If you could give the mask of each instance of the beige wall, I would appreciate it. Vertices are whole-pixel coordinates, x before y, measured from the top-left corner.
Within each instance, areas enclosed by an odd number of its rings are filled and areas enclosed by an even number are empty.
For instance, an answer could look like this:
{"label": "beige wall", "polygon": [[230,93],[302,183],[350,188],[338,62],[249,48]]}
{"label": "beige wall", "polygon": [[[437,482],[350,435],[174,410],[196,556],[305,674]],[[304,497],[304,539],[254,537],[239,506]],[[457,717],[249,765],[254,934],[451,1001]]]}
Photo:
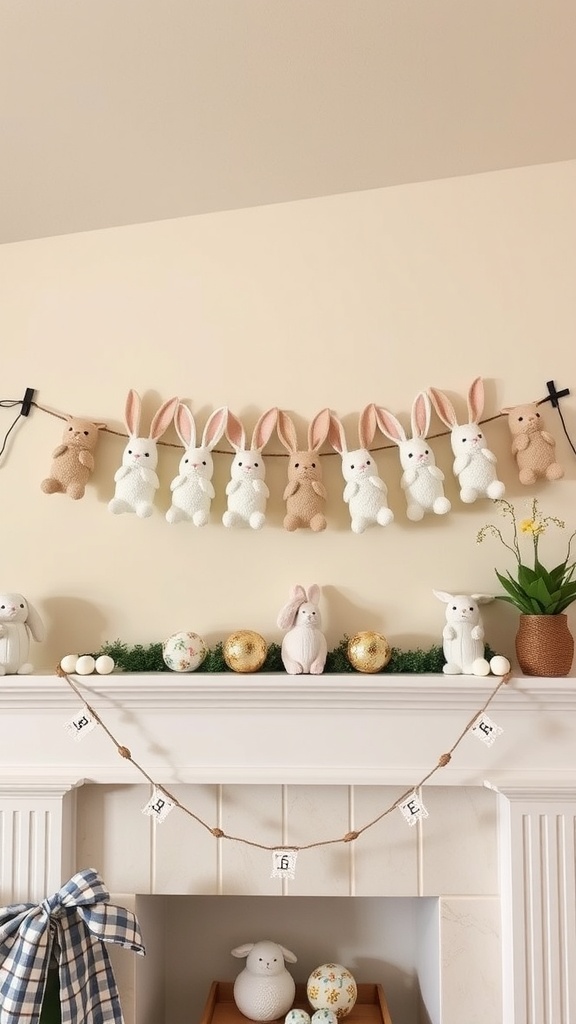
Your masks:
{"label": "beige wall", "polygon": [[[543,396],[548,378],[574,391],[562,406],[571,437],[576,438],[574,359],[576,235],[574,231],[576,161],[14,244],[0,248],[1,281],[2,397],[17,398],[33,385],[41,405],[101,420],[122,431],[125,396],[132,386],[143,396],[147,420],[161,400],[178,393],[203,423],[211,410],[225,403],[251,427],[262,410],[275,404],[293,413],[303,436],[307,420],[324,405],[336,410],[354,436],[359,410],[374,400],[406,420],[414,394],[432,384],[448,391],[460,408],[471,379],[482,374],[487,388],[486,416],[496,415],[502,405]],[[163,517],[178,459],[176,447],[160,449],[158,511],[149,521],[107,511],[123,439],[104,434],[89,490],[81,502],[40,492],[62,424],[38,409],[13,434],[0,464],[2,496],[2,588],[21,591],[38,606],[50,630],[47,642],[32,649],[37,669],[49,672],[64,653],[97,649],[106,639],[148,644],[184,627],[198,631],[212,644],[240,626],[255,629],[269,640],[280,640],[275,618],[293,582],[320,582],[328,646],[361,628],[377,628],[402,647],[437,643],[444,612],[431,589],[495,591],[494,564],[507,568],[506,553],[491,542],[476,546],[476,531],[495,514],[489,502],[464,507],[458,499],[447,438],[435,442],[437,460],[446,473],[453,511],[447,518],[407,523],[395,449],[377,456],[397,520],[389,527],[352,535],[342,493],[339,457],[327,452],[323,463],[329,494],[329,528],[322,534],[284,532],[282,525],[286,457],[269,458],[269,523],[262,532],[225,529],[220,523],[230,456],[216,455],[213,522],[203,529],[168,525]],[[504,419],[487,425],[486,432],[513,501],[537,492],[547,513],[563,516],[574,526],[575,461],[549,406],[544,412],[568,471],[564,480],[528,491],[518,483]],[[518,613],[494,604],[484,611],[489,643],[511,654]],[[561,530],[549,543],[550,558],[563,554],[565,538]],[[13,411],[0,411],[1,434],[11,424]],[[269,452],[284,452],[275,440]]]}

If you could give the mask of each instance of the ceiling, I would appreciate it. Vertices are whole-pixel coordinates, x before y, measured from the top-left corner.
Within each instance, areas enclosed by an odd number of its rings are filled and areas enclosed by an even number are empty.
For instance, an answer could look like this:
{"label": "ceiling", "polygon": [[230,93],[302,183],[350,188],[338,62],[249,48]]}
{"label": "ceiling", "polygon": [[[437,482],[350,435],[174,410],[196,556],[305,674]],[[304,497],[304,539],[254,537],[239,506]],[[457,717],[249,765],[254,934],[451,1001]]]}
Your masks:
{"label": "ceiling", "polygon": [[0,118],[2,146],[0,164],[0,242],[9,242],[548,162],[576,158],[576,3],[572,0],[0,0]]}

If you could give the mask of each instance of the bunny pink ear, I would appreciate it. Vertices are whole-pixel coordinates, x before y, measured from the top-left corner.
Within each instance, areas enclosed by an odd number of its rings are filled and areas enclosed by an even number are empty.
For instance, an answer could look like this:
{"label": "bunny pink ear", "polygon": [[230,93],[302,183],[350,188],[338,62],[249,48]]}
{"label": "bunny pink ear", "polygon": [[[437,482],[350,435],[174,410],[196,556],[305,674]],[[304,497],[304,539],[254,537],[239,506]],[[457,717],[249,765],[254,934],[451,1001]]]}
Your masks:
{"label": "bunny pink ear", "polygon": [[203,432],[202,445],[210,450],[215,446],[222,436],[226,427],[228,415],[228,411],[227,407],[221,407],[212,413],[207,422]]}
{"label": "bunny pink ear", "polygon": [[194,419],[190,410],[185,404],[179,402],[175,416],[175,425],[176,431],[185,449],[186,448],[195,447],[196,431]]}
{"label": "bunny pink ear", "polygon": [[326,408],[318,413],[313,419],[308,430],[308,446],[310,451],[318,451],[328,436],[330,425],[330,410]]}
{"label": "bunny pink ear", "polygon": [[457,425],[457,420],[454,408],[446,395],[437,389],[433,388],[428,388],[428,394],[437,414],[443,423],[450,428]]}
{"label": "bunny pink ear", "polygon": [[262,450],[269,440],[276,425],[278,417],[278,410],[276,406],[263,413],[257,422],[253,432],[251,443],[251,450]]}
{"label": "bunny pink ear", "polygon": [[307,597],[308,601],[315,604],[319,604],[320,594],[320,588],[318,584],[313,584],[308,587],[307,593]]}
{"label": "bunny pink ear", "polygon": [[292,589],[291,596],[289,602],[283,607],[278,616],[277,623],[278,627],[282,629],[288,629],[293,625],[299,608],[303,602],[307,599],[305,589],[300,585],[295,585]]}
{"label": "bunny pink ear", "polygon": [[477,377],[471,384],[468,394],[468,409],[470,422],[478,423],[484,408],[484,387],[482,377]]}
{"label": "bunny pink ear", "polygon": [[149,437],[154,440],[163,435],[171,423],[178,405],[179,398],[175,397],[162,404],[162,405],[153,417],[150,429]]}
{"label": "bunny pink ear", "polygon": [[281,410],[278,413],[277,430],[278,436],[282,444],[289,452],[293,452],[297,451],[297,438],[294,423],[288,414]]}
{"label": "bunny pink ear", "polygon": [[329,443],[334,450],[341,455],[348,451],[347,447],[344,429],[342,423],[332,412],[330,415],[330,423],[328,435],[328,439]]}
{"label": "bunny pink ear", "polygon": [[412,437],[425,439],[430,426],[431,412],[431,404],[428,395],[424,392],[420,392],[416,397],[412,406],[411,419],[411,423]]}
{"label": "bunny pink ear", "polygon": [[125,421],[129,432],[131,436],[138,436],[141,412],[141,401],[137,392],[131,389],[128,394],[125,407]]}
{"label": "bunny pink ear", "polygon": [[377,425],[377,417],[375,404],[371,403],[361,412],[359,420],[359,440],[361,448],[369,449],[374,439]]}
{"label": "bunny pink ear", "polygon": [[245,447],[246,437],[244,428],[241,422],[230,410],[228,413],[226,427],[226,435],[232,447],[237,451],[244,451]]}
{"label": "bunny pink ear", "polygon": [[379,428],[383,434],[391,440],[398,444],[406,440],[406,434],[404,429],[395,416],[382,407],[376,407],[376,417]]}

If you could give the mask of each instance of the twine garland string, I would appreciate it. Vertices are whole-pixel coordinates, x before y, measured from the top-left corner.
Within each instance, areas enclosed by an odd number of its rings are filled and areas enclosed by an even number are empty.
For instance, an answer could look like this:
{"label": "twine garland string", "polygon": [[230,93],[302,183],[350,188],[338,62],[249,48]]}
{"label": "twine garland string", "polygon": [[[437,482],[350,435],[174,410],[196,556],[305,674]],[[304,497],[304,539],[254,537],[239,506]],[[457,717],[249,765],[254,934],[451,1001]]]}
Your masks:
{"label": "twine garland string", "polygon": [[512,676],[510,671],[501,677],[481,708],[474,714],[447,752],[440,755],[435,766],[431,769],[414,785],[409,788],[379,815],[361,827],[336,838],[318,841],[300,845],[290,844],[265,844],[240,836],[230,835],[218,827],[211,826],[192,811],[164,786],[156,783],[140,764],[134,759],[129,748],[119,742],[95,710],[87,703],[77,685],[58,664],[55,674],[64,679],[78,697],[94,719],[101,727],[116,747],[117,751],[122,758],[129,761],[154,789],[161,792],[177,807],[216,838],[228,840],[271,852],[287,848],[299,852],[305,850],[342,843],[350,843],[356,841],[361,835],[399,807],[405,800],[429,781],[439,769],[447,766],[453,754],[468,732],[491,704],[503,686],[507,685]]}

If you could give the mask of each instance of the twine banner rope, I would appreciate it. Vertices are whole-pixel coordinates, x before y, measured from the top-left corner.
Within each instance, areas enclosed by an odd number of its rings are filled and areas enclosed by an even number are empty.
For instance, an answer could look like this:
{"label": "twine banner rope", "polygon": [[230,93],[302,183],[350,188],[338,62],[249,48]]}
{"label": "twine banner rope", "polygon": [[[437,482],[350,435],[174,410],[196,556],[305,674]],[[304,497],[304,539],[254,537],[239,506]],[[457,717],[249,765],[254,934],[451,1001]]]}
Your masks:
{"label": "twine banner rope", "polygon": [[264,844],[245,837],[230,835],[218,827],[211,826],[191,810],[164,786],[157,783],[133,757],[129,748],[120,743],[96,711],[85,699],[80,689],[70,676],[58,664],[55,674],[64,679],[94,719],[114,744],[120,756],[131,763],[145,780],[156,790],[163,793],[173,805],[182,811],[217,839],[224,839],[267,851],[281,850],[288,846],[293,850],[300,851],[342,843],[349,843],[354,841],[396,809],[416,791],[422,787],[442,768],[448,765],[454,753],[466,735],[493,702],[501,689],[508,683],[512,676],[511,671],[502,676],[482,706],[473,716],[462,730],[449,750],[440,755],[436,764],[421,779],[393,801],[384,811],[362,826],[339,837],[300,845],[290,844]]}

